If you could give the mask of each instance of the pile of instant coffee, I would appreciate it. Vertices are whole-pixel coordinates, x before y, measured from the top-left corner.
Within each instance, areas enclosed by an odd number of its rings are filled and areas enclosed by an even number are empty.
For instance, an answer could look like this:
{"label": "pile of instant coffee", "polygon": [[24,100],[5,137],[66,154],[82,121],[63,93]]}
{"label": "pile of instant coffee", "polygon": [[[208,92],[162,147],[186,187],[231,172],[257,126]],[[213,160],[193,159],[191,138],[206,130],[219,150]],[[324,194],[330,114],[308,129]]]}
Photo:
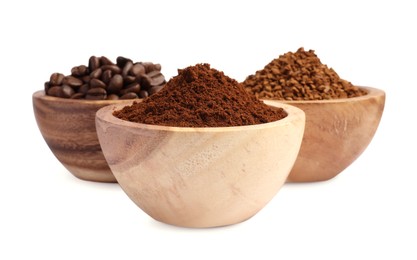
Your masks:
{"label": "pile of instant coffee", "polygon": [[358,97],[366,94],[366,91],[355,86],[350,82],[340,78],[338,74],[333,69],[322,63],[313,50],[305,51],[304,48],[299,48],[296,53],[290,52],[286,53],[273,60],[262,69],[258,71],[253,75],[248,76],[242,84],[248,92],[261,99],[296,100],[320,100]]}
{"label": "pile of instant coffee", "polygon": [[120,110],[114,111],[113,115],[121,119],[133,122],[156,125],[184,127],[224,127],[250,125],[266,123],[279,120],[286,117],[287,113],[281,108],[273,108],[268,106],[245,91],[245,89],[235,80],[227,76],[223,72],[210,68],[210,64],[197,64],[197,65],[178,70],[178,75],[169,80],[164,88],[157,93],[140,102],[134,101],[131,106],[127,106]]}
{"label": "pile of instant coffee", "polygon": [[65,75],[61,73],[54,73],[50,76],[50,80],[45,83],[44,88],[46,95],[63,98],[97,100],[106,100],[128,99],[145,98],[157,92],[164,87],[166,82],[164,76],[161,72],[161,65],[150,62],[134,62],[130,59],[120,56],[116,60],[115,64],[105,56],[97,57],[92,55],[89,59],[88,66],[84,65],[76,66],[71,69],[71,75]]}

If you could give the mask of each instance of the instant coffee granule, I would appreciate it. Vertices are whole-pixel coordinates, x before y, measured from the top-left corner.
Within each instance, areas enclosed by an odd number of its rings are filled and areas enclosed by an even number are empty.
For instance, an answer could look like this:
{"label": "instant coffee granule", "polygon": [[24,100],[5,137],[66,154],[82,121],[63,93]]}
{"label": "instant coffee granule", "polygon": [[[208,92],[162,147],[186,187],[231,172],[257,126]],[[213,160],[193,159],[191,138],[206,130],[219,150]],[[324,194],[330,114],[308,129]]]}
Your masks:
{"label": "instant coffee granule", "polygon": [[262,69],[258,71],[253,75],[248,76],[242,84],[247,91],[256,97],[262,99],[295,100],[320,100],[344,98],[358,97],[366,94],[366,91],[341,78],[333,69],[322,63],[313,50],[305,51],[304,48],[299,48],[296,53],[290,52],[286,53],[273,60]]}
{"label": "instant coffee granule", "polygon": [[281,108],[273,108],[268,106],[245,91],[245,90],[236,80],[224,75],[224,73],[211,68],[209,64],[197,64],[197,65],[178,70],[178,75],[170,79],[162,90],[147,98],[140,102],[133,102],[132,106],[127,106],[120,110],[114,111],[113,115],[121,119],[133,122],[156,125],[160,125],[182,127],[224,127],[250,125],[266,123],[279,120],[287,116],[287,113]]}

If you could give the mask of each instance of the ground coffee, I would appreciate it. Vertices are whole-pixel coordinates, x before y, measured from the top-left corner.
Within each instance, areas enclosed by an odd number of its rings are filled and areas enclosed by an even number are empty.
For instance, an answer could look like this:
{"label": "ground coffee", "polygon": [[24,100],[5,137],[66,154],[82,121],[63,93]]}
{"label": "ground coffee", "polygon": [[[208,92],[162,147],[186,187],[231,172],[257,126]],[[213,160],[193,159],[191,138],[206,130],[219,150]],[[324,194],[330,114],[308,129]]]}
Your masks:
{"label": "ground coffee", "polygon": [[166,82],[164,76],[161,72],[161,65],[148,62],[134,62],[130,59],[120,56],[116,58],[116,63],[114,63],[104,56],[98,57],[92,55],[89,59],[88,66],[84,65],[76,66],[71,69],[71,75],[66,76],[61,73],[54,73],[50,76],[50,80],[45,83],[45,92],[47,95],[64,98],[80,99],[101,100],[109,99],[113,100],[118,99],[127,99],[144,98],[162,89]]}
{"label": "ground coffee", "polygon": [[198,64],[178,71],[178,75],[169,80],[164,88],[159,92],[140,102],[133,102],[132,106],[127,106],[120,110],[114,112],[113,115],[121,119],[133,122],[156,125],[160,125],[184,127],[223,127],[249,125],[265,123],[275,121],[283,118],[288,115],[282,108],[276,109],[269,107],[249,94],[245,90],[236,80],[224,75],[224,73],[211,68],[209,64]]}
{"label": "ground coffee", "polygon": [[295,53],[289,52],[273,60],[262,69],[258,71],[253,75],[248,76],[242,84],[247,91],[258,98],[265,99],[292,100],[318,100],[344,98],[350,98],[365,95],[366,91],[355,86],[351,83],[339,77],[333,69],[322,63],[313,50],[305,51],[304,48],[299,48]]}

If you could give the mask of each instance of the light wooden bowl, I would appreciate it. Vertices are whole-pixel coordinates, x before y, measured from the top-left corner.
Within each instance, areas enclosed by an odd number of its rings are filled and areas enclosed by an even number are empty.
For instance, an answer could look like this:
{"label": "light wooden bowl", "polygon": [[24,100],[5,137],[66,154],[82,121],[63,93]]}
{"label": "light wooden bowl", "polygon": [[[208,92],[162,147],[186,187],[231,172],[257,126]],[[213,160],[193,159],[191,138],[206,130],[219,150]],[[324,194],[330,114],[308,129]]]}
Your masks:
{"label": "light wooden bowl", "polygon": [[124,105],[113,105],[100,109],[96,116],[96,128],[103,152],[119,184],[134,203],[154,219],[172,225],[188,227],[210,227],[234,224],[252,217],[272,199],[284,183],[292,167],[299,150],[304,130],[305,119],[303,111],[293,106],[279,104],[287,111],[288,116],[281,120],[269,123],[249,126],[196,128],[147,125],[125,121],[112,116],[113,111],[121,109]]}
{"label": "light wooden bowl", "polygon": [[384,109],[385,99],[385,92],[376,88],[366,87],[360,87],[368,91],[367,95],[359,97],[342,99],[315,101],[278,101],[298,107],[303,110],[306,116],[306,120],[305,131],[300,151],[298,157],[288,178],[288,182],[304,182],[323,181],[333,178],[354,162],[362,153],[370,143],[378,127]]}
{"label": "light wooden bowl", "polygon": [[100,101],[71,99],[59,98],[45,95],[45,91],[37,91],[32,95],[33,107],[36,120],[41,133],[44,139],[52,152],[61,163],[65,166],[67,170],[80,179],[101,182],[117,182],[107,163],[100,147],[95,127],[95,115],[98,109],[111,104],[124,103],[130,102],[125,100],[104,100]]}

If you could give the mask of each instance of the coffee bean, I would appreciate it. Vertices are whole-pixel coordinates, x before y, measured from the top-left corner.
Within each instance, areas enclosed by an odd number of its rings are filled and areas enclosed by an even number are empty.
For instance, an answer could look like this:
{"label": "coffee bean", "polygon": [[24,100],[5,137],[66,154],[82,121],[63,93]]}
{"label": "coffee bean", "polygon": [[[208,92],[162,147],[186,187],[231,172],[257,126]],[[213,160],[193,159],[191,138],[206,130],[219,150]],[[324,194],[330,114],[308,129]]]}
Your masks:
{"label": "coffee bean", "polygon": [[53,73],[50,77],[50,84],[53,85],[61,85],[63,81],[65,76],[63,74],[59,73]]}
{"label": "coffee bean", "polygon": [[132,61],[127,61],[123,68],[122,72],[122,76],[125,77],[126,77],[133,66],[133,65]]}
{"label": "coffee bean", "polygon": [[123,68],[128,61],[132,62],[132,60],[121,56],[119,56],[118,58],[117,56],[116,62],[117,66],[121,68]]}
{"label": "coffee bean", "polygon": [[165,77],[158,71],[154,71],[147,74],[147,75],[151,77],[151,86],[157,86],[165,83]]}
{"label": "coffee bean", "polygon": [[160,71],[161,71],[161,65],[159,64],[154,64],[154,66],[155,70]]}
{"label": "coffee bean", "polygon": [[114,65],[114,63],[106,57],[104,56],[102,56],[99,58],[101,66],[110,65]]}
{"label": "coffee bean", "polygon": [[69,98],[74,99],[81,99],[85,97],[85,94],[81,93],[75,93]]}
{"label": "coffee bean", "polygon": [[141,87],[142,85],[145,89],[149,89],[151,86],[152,80],[150,76],[149,78],[149,76],[145,74],[140,77],[140,81]]}
{"label": "coffee bean", "polygon": [[84,65],[80,65],[80,66],[73,67],[71,70],[71,75],[77,77],[81,77],[88,74],[88,67]]}
{"label": "coffee bean", "polygon": [[90,71],[93,71],[99,68],[100,66],[100,60],[99,58],[95,56],[91,56],[89,60],[89,64],[88,66]]}
{"label": "coffee bean", "polygon": [[104,65],[100,68],[104,71],[105,70],[109,70],[114,74],[119,74],[121,73],[121,69],[116,65],[112,65],[114,64],[110,65]]}
{"label": "coffee bean", "polygon": [[143,62],[142,64],[145,68],[145,72],[148,73],[152,71],[157,70],[157,66],[154,65],[156,64],[149,62]]}
{"label": "coffee bean", "polygon": [[63,97],[63,93],[62,88],[61,86],[52,86],[54,87],[50,87],[47,93],[48,95],[56,97]]}
{"label": "coffee bean", "polygon": [[102,74],[102,69],[100,68],[98,68],[94,70],[90,73],[90,77],[93,78],[100,78]]}
{"label": "coffee bean", "polygon": [[111,80],[113,74],[111,70],[106,70],[102,73],[101,78],[101,79],[107,86],[110,81],[110,78]]}
{"label": "coffee bean", "polygon": [[137,63],[133,65],[130,71],[130,74],[134,76],[142,75],[145,74],[145,68],[142,64],[138,63]]}
{"label": "coffee bean", "polygon": [[141,90],[139,93],[139,97],[141,98],[145,98],[149,96],[148,91],[144,90]]}
{"label": "coffee bean", "polygon": [[151,87],[148,91],[149,95],[152,95],[160,91],[164,86],[165,85],[158,85],[160,86],[155,86]]}
{"label": "coffee bean", "polygon": [[98,79],[95,78],[91,80],[90,83],[90,88],[101,88],[105,89],[106,88],[106,84],[102,81]]}
{"label": "coffee bean", "polygon": [[125,88],[121,90],[120,91],[120,95],[123,95],[130,92],[133,92],[138,94],[140,91],[140,87],[139,83],[135,83],[137,82],[133,83],[129,85]]}
{"label": "coffee bean", "polygon": [[83,86],[83,81],[73,76],[66,76],[63,81],[62,84],[65,84],[70,86],[74,88],[77,88],[81,86],[82,84]]}
{"label": "coffee bean", "polygon": [[145,74],[152,78],[158,76],[162,74],[160,71],[155,70],[151,71]]}
{"label": "coffee bean", "polygon": [[115,74],[111,79],[107,88],[107,89],[109,92],[110,93],[117,93],[122,89],[123,85],[123,77],[119,74]]}
{"label": "coffee bean", "polygon": [[50,87],[50,82],[48,81],[47,80],[44,84],[44,92],[47,93]]}
{"label": "coffee bean", "polygon": [[71,86],[67,85],[62,85],[62,96],[65,98],[70,98],[75,92],[73,88]]}
{"label": "coffee bean", "polygon": [[127,76],[123,78],[124,84],[129,84],[135,82],[137,82],[136,77],[132,76]]}
{"label": "coffee bean", "polygon": [[91,79],[92,78],[88,75],[84,76],[81,78],[84,83],[89,83]]}
{"label": "coffee bean", "polygon": [[106,99],[107,95],[106,90],[102,88],[91,88],[91,89],[87,91],[86,98],[86,99],[95,100],[102,100]]}
{"label": "coffee bean", "polygon": [[78,90],[78,91],[76,92],[81,93],[85,95],[90,88],[91,87],[87,84],[83,84]]}
{"label": "coffee bean", "polygon": [[106,99],[109,100],[118,100],[119,98],[119,96],[115,94],[112,94],[108,95]]}
{"label": "coffee bean", "polygon": [[137,94],[133,92],[128,92],[130,93],[127,93],[121,96],[120,99],[134,99],[138,98],[138,95]]}

